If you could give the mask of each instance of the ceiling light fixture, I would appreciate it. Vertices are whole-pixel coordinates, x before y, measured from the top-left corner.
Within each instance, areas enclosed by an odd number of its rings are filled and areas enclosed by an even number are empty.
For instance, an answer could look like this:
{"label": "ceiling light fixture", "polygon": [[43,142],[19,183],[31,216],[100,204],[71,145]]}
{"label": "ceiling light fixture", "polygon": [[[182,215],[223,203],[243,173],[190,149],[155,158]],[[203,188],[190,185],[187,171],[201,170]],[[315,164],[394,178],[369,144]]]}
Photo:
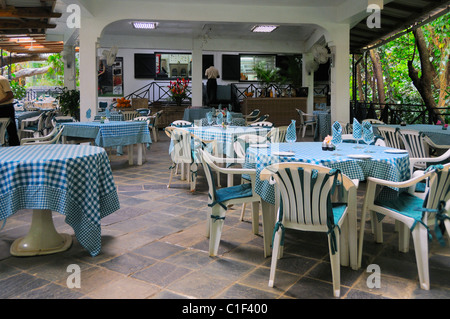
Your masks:
{"label": "ceiling light fixture", "polygon": [[133,27],[136,29],[156,29],[156,28],[158,24],[157,22],[133,22]]}
{"label": "ceiling light fixture", "polygon": [[279,27],[276,25],[256,25],[250,30],[253,32],[258,32],[269,33],[273,31]]}

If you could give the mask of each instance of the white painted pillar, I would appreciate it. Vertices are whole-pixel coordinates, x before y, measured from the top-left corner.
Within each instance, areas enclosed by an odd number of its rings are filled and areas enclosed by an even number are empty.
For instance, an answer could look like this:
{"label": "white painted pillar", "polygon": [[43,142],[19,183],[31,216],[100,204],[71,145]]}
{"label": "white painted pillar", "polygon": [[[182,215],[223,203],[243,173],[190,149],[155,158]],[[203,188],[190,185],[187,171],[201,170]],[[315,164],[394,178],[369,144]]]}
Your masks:
{"label": "white painted pillar", "polygon": [[192,91],[191,95],[192,99],[192,106],[202,106],[202,75],[203,77],[202,70],[202,56],[201,39],[193,39],[192,63]]}
{"label": "white painted pillar", "polygon": [[308,87],[307,108],[307,113],[311,114],[314,110],[314,72],[309,72],[306,70],[306,66],[308,62],[313,60],[313,55],[310,53],[304,53],[303,55],[302,68],[302,86],[304,87]]}
{"label": "white painted pillar", "polygon": [[64,48],[63,60],[64,62],[64,86],[68,88],[69,90],[73,90],[76,89],[76,69],[75,60],[76,62],[75,55],[75,47],[71,45],[65,45]]}
{"label": "white painted pillar", "polygon": [[[80,121],[92,121],[97,113],[98,106],[97,89],[98,85],[97,66],[97,35],[101,33],[96,31],[97,27],[95,24],[93,19],[82,19],[79,36],[80,46],[80,71],[79,69],[80,77]],[[88,110],[92,111],[89,120],[86,116]]]}
{"label": "white painted pillar", "polygon": [[330,30],[332,41],[329,45],[334,60],[331,69],[331,117],[332,123],[335,121],[349,122],[350,118],[350,95],[349,78],[350,66],[349,53],[350,55],[349,46],[350,39],[349,36],[349,25],[338,25],[334,30]]}

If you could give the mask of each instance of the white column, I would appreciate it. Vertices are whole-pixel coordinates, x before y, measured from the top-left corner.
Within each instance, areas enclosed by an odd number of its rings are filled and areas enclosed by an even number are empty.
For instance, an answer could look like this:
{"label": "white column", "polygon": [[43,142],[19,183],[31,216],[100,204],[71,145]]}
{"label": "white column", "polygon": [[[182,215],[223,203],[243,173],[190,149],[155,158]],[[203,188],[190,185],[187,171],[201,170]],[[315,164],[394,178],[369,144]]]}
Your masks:
{"label": "white column", "polygon": [[192,63],[192,95],[191,93],[192,99],[192,106],[202,106],[202,56],[201,39],[193,39]]}
{"label": "white column", "polygon": [[305,53],[303,54],[302,69],[302,86],[304,87],[308,87],[307,108],[306,112],[310,114],[314,111],[314,72],[309,72],[306,70],[306,66],[308,62],[313,60],[313,55],[310,53]]}
{"label": "white column", "polygon": [[74,46],[70,45],[66,45],[65,44],[63,53],[64,69],[64,86],[68,88],[69,90],[73,90],[76,89],[76,77],[75,54],[75,50]]}
{"label": "white column", "polygon": [[349,53],[349,25],[338,25],[334,30],[330,30],[332,41],[329,45],[333,56],[333,65],[331,69],[331,118],[332,122],[336,121],[349,122],[350,110],[350,98],[349,75],[350,70]]}
{"label": "white column", "polygon": [[[98,107],[97,89],[98,85],[97,66],[97,32],[94,32],[97,28],[92,19],[82,19],[79,38],[80,44],[80,71],[79,69],[80,77],[80,121],[92,121],[97,111]],[[85,116],[88,110],[92,111],[89,119]]]}

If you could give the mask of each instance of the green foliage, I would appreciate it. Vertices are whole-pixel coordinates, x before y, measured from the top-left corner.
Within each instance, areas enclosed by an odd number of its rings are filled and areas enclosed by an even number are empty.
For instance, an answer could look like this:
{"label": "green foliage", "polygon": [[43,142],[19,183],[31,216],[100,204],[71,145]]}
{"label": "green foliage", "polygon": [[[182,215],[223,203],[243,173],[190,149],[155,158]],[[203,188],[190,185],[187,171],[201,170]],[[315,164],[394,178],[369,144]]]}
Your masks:
{"label": "green foliage", "polygon": [[19,100],[22,99],[26,96],[26,88],[18,83],[17,81],[12,80],[10,83],[11,88],[14,95],[14,98]]}
{"label": "green foliage", "polygon": [[63,86],[64,84],[64,62],[62,57],[61,54],[57,53],[58,54],[53,54],[48,57],[48,61],[47,61],[50,66],[49,70],[46,74],[46,79],[51,80],[52,78],[55,82],[55,86]]}
{"label": "green foliage", "polygon": [[271,83],[277,83],[282,82],[282,79],[279,73],[279,69],[278,68],[272,69],[268,69],[266,63],[262,62],[261,62],[256,65],[253,69],[256,73],[257,78],[263,88],[267,88]]}
{"label": "green foliage", "polygon": [[[413,65],[419,72],[419,76],[421,76],[421,68],[418,51],[414,56],[415,44],[415,39],[413,33],[409,32],[381,46],[376,49],[379,55],[383,72],[384,81],[386,96],[386,103],[403,104],[413,104],[420,105],[424,103],[419,93],[413,84],[408,72],[408,62],[414,58]],[[432,62],[439,77],[439,66],[445,65],[449,63],[450,45],[443,55],[440,50],[444,47],[444,42],[450,38],[450,14],[448,13],[439,18],[422,27],[427,44],[432,55]],[[372,91],[371,82],[373,78],[373,66],[369,57],[367,60],[367,67],[369,82],[365,83],[364,63],[361,63],[361,68],[363,87],[367,84],[367,96],[368,101],[374,101],[377,93]],[[439,90],[436,89],[433,91],[436,102],[439,100]],[[448,92],[446,98],[448,102],[450,95],[449,88],[446,88]],[[350,88],[353,89],[352,84],[354,80],[351,76],[350,81]],[[349,96],[353,97],[353,92],[351,91]]]}
{"label": "green foliage", "polygon": [[68,90],[65,86],[64,88],[61,94],[60,94],[58,98],[61,109],[64,115],[69,115],[77,119],[78,120],[80,120],[80,94],[79,90]]}

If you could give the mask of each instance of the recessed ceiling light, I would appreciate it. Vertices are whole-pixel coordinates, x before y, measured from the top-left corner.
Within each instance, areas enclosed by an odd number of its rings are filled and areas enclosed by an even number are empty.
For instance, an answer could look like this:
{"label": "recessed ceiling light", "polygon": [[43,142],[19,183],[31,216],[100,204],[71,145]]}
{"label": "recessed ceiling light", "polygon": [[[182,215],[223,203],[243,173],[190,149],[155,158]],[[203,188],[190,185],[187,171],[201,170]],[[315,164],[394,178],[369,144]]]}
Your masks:
{"label": "recessed ceiling light", "polygon": [[155,29],[157,27],[158,23],[156,22],[133,22],[133,27],[137,29]]}
{"label": "recessed ceiling light", "polygon": [[257,25],[253,27],[251,31],[254,32],[262,32],[269,33],[273,31],[279,27],[275,25]]}

